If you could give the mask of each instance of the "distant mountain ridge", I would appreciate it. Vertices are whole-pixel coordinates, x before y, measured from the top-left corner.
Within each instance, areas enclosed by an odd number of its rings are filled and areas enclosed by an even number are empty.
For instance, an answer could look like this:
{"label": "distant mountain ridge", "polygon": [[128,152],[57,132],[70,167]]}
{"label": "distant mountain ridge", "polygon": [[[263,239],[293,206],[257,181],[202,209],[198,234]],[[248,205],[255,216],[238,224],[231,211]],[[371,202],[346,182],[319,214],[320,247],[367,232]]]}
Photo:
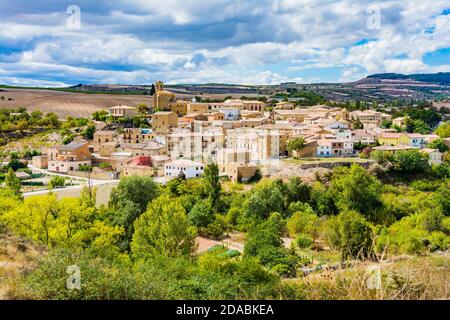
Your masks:
{"label": "distant mountain ridge", "polygon": [[434,83],[446,85],[450,85],[450,72],[438,72],[440,73],[428,74],[412,74],[408,75],[395,73],[385,73],[369,75],[367,78],[372,79],[378,79],[399,80],[409,80],[407,79],[423,82],[430,83]]}

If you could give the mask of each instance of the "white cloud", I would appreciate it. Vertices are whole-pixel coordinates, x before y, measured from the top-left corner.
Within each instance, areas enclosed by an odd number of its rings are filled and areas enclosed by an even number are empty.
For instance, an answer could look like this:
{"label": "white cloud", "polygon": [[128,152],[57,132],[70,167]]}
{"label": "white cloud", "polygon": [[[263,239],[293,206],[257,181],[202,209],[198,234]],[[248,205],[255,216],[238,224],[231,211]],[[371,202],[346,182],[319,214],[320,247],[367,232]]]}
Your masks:
{"label": "white cloud", "polygon": [[[7,78],[28,77],[62,79],[69,84],[72,78],[93,82],[144,83],[160,78],[173,82],[194,82],[275,83],[295,80],[302,82],[313,77],[303,76],[304,70],[337,67],[342,68],[341,81],[350,81],[369,73],[390,72],[408,73],[446,71],[448,66],[431,66],[424,63],[424,55],[450,46],[450,17],[438,14],[448,6],[448,1],[438,0],[424,2],[417,0],[364,1],[346,0],[256,0],[242,1],[222,0],[206,1],[146,0],[126,1],[108,2],[105,10],[81,4],[83,22],[81,30],[68,30],[64,23],[67,16],[65,12],[39,12],[39,7],[32,7],[33,14],[19,12],[0,21],[0,47],[17,46],[20,53],[16,51],[9,57],[0,54],[0,66]],[[381,30],[367,29],[368,5],[380,6],[381,12]],[[354,46],[361,39],[374,39],[368,43]]]}

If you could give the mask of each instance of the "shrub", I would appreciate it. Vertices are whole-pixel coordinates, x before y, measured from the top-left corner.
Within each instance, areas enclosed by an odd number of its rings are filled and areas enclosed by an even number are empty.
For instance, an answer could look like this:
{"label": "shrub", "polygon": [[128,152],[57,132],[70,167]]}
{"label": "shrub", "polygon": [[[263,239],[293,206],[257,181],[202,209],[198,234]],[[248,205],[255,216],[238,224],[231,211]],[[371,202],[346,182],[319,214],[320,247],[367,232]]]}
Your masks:
{"label": "shrub", "polygon": [[311,234],[315,235],[319,218],[312,210],[309,206],[305,211],[299,211],[294,213],[287,221],[286,225],[289,232],[289,235],[294,236],[298,234],[305,233]]}
{"label": "shrub", "polygon": [[310,247],[312,245],[313,241],[313,239],[309,236],[305,234],[298,234],[295,240],[297,247],[301,249]]}

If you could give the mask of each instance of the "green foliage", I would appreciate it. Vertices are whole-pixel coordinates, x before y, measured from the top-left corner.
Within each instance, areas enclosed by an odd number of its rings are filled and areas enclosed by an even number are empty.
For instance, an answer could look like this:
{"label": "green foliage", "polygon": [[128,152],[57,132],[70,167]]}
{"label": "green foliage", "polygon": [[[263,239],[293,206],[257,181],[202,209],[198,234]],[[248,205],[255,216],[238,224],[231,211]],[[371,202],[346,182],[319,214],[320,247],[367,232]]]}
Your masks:
{"label": "green foliage", "polygon": [[38,196],[25,199],[23,203],[3,213],[1,218],[9,228],[17,234],[21,235],[50,247],[68,246],[85,248],[89,247],[96,250],[117,250],[116,244],[123,231],[121,228],[109,226],[102,221],[96,219],[96,211],[94,207],[89,207],[79,199],[71,198],[67,198],[57,201],[55,195],[47,195],[45,196]]}
{"label": "green foliage", "polygon": [[66,178],[61,176],[56,175],[54,177],[53,175],[49,182],[49,188],[52,189],[60,187],[64,187]]}
{"label": "green foliage", "polygon": [[131,249],[135,257],[141,257],[145,258],[150,256],[161,255],[169,257],[181,257],[179,256],[191,257],[195,250],[195,243],[196,231],[194,226],[192,226],[183,207],[179,201],[171,199],[168,196],[164,195],[157,198],[151,202],[146,212],[144,213],[135,221],[133,238],[131,244]]}
{"label": "green foliage", "polygon": [[337,206],[341,211],[350,210],[355,210],[361,213],[369,219],[375,220],[374,212],[381,207],[380,195],[381,193],[381,183],[374,177],[370,175],[359,165],[352,165],[350,169],[346,169],[338,170],[334,172],[330,187],[330,191],[335,200]]}
{"label": "green foliage", "polygon": [[282,188],[280,182],[267,180],[261,182],[257,184],[250,194],[246,200],[243,205],[244,210],[244,214],[249,218],[260,219],[264,219],[268,217],[272,212],[284,212],[284,198]]}
{"label": "green foliage", "polygon": [[[264,268],[254,259],[247,259],[241,260],[225,255],[223,249],[202,255],[197,262],[179,258],[166,258],[160,256],[143,261],[139,260],[133,263],[128,259],[109,259],[101,257],[86,250],[80,251],[57,249],[42,258],[36,270],[22,278],[18,285],[14,298],[43,299],[105,300],[110,299],[128,300],[167,299],[273,299],[278,297],[281,284],[278,277]],[[80,268],[81,278],[81,290],[67,290],[66,283],[68,275],[66,271],[69,265],[75,265]]]}
{"label": "green foliage", "polygon": [[446,121],[437,128],[435,132],[436,132],[437,136],[438,135],[442,138],[446,138],[450,137],[450,121]]}
{"label": "green foliage", "polygon": [[313,241],[313,240],[309,235],[303,234],[298,234],[295,239],[295,244],[296,244],[298,248],[303,249],[308,248],[312,245]]}
{"label": "green foliage", "polygon": [[443,138],[439,138],[434,140],[428,144],[428,147],[434,149],[438,149],[439,151],[444,153],[445,152],[449,150],[448,146],[446,145],[444,140]]}
{"label": "green foliage", "polygon": [[390,162],[391,163],[395,162],[394,161],[394,157],[392,153],[391,152],[376,150],[375,150],[370,153],[370,158],[382,164]]}
{"label": "green foliage", "polygon": [[125,231],[121,246],[123,250],[128,250],[134,231],[134,222],[146,209],[149,203],[159,195],[160,191],[158,186],[151,177],[130,176],[128,177],[123,177],[111,193],[109,203],[110,209],[107,215],[110,222],[115,226],[123,227]]}
{"label": "green foliage", "polygon": [[85,139],[92,140],[94,136],[96,129],[95,125],[91,124],[86,127],[81,134]]}
{"label": "green foliage", "polygon": [[344,211],[338,216],[328,220],[326,226],[328,243],[332,246],[341,250],[342,256],[343,259],[352,258],[366,258],[371,256],[372,252],[372,241],[373,235],[371,226],[361,215],[354,211]]}
{"label": "green foliage", "polygon": [[320,182],[316,182],[313,186],[311,194],[311,200],[314,211],[321,215],[325,215],[336,214],[338,211],[334,199],[332,192],[328,189]]}
{"label": "green foliage", "polygon": [[306,143],[306,142],[304,137],[297,137],[288,141],[287,146],[288,151],[292,152],[294,151],[299,152],[305,147]]}
{"label": "green foliage", "polygon": [[5,183],[6,187],[13,191],[15,194],[19,194],[20,193],[21,185],[20,181],[15,174],[12,168],[9,168],[7,173],[5,176]]}
{"label": "green foliage", "polygon": [[273,213],[270,218],[254,227],[249,233],[245,244],[244,253],[244,257],[256,257],[264,265],[272,269],[280,275],[292,276],[296,274],[296,269],[300,259],[295,255],[290,254],[284,247],[281,237],[283,227],[282,216],[278,213]]}
{"label": "green foliage", "polygon": [[98,121],[105,121],[108,115],[108,112],[105,110],[96,110],[92,115],[92,119]]}
{"label": "green foliage", "polygon": [[25,168],[26,166],[23,162],[15,158],[13,158],[8,162],[7,167],[13,170],[13,171],[17,171],[18,169]]}
{"label": "green foliage", "polygon": [[312,188],[307,184],[302,182],[302,180],[298,177],[293,177],[289,179],[289,180],[286,184],[286,191],[289,204],[290,203],[299,201],[302,202],[307,202],[311,200],[311,192]]}
{"label": "green foliage", "polygon": [[299,234],[309,234],[315,236],[317,230],[319,219],[310,206],[307,204],[305,209],[301,211],[297,211],[288,219],[286,223],[288,232],[290,236],[294,237]]}
{"label": "green foliage", "polygon": [[109,203],[111,207],[115,208],[119,208],[124,204],[129,201],[137,205],[140,211],[144,212],[147,207],[148,203],[154,199],[159,196],[160,191],[158,186],[151,177],[143,176],[138,176],[135,175],[127,177],[123,177],[115,188],[112,190]]}
{"label": "green foliage", "polygon": [[62,140],[62,142],[65,146],[66,145],[73,141],[75,137],[75,135],[71,133],[70,133],[66,135],[65,135]]}
{"label": "green foliage", "polygon": [[211,163],[204,167],[203,179],[205,180],[206,193],[207,193],[213,207],[216,208],[218,202],[220,197],[221,185],[219,181],[219,170],[218,165],[214,163]]}
{"label": "green foliage", "polygon": [[189,218],[193,225],[199,229],[205,228],[214,221],[214,212],[212,207],[211,200],[201,200],[196,203],[189,213]]}
{"label": "green foliage", "polygon": [[399,151],[394,154],[394,160],[396,169],[400,171],[405,173],[418,172],[425,170],[428,166],[428,155],[424,154],[417,150],[408,150],[406,151]]}

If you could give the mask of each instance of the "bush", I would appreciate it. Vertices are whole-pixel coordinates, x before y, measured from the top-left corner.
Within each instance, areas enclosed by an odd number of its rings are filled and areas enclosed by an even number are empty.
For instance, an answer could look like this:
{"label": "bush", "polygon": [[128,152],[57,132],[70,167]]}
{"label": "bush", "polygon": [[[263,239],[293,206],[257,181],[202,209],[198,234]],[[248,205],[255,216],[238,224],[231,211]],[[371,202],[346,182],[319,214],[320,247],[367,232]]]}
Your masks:
{"label": "bush", "polygon": [[305,233],[311,234],[315,235],[319,218],[312,210],[309,206],[305,211],[299,211],[294,213],[287,221],[286,225],[290,236],[294,236],[298,234]]}
{"label": "bush", "polygon": [[428,155],[424,154],[417,150],[410,150],[406,151],[400,151],[394,154],[394,159],[395,165],[397,170],[407,173],[414,172],[419,172],[425,170],[428,166]]}
{"label": "bush", "polygon": [[440,231],[435,231],[431,233],[431,235],[427,238],[430,242],[430,249],[431,251],[442,250],[447,250],[450,242],[450,237],[449,237],[444,233]]}
{"label": "bush", "polygon": [[298,234],[295,240],[295,244],[296,244],[298,248],[302,249],[307,248],[311,246],[313,242],[313,239],[309,236],[305,234]]}

